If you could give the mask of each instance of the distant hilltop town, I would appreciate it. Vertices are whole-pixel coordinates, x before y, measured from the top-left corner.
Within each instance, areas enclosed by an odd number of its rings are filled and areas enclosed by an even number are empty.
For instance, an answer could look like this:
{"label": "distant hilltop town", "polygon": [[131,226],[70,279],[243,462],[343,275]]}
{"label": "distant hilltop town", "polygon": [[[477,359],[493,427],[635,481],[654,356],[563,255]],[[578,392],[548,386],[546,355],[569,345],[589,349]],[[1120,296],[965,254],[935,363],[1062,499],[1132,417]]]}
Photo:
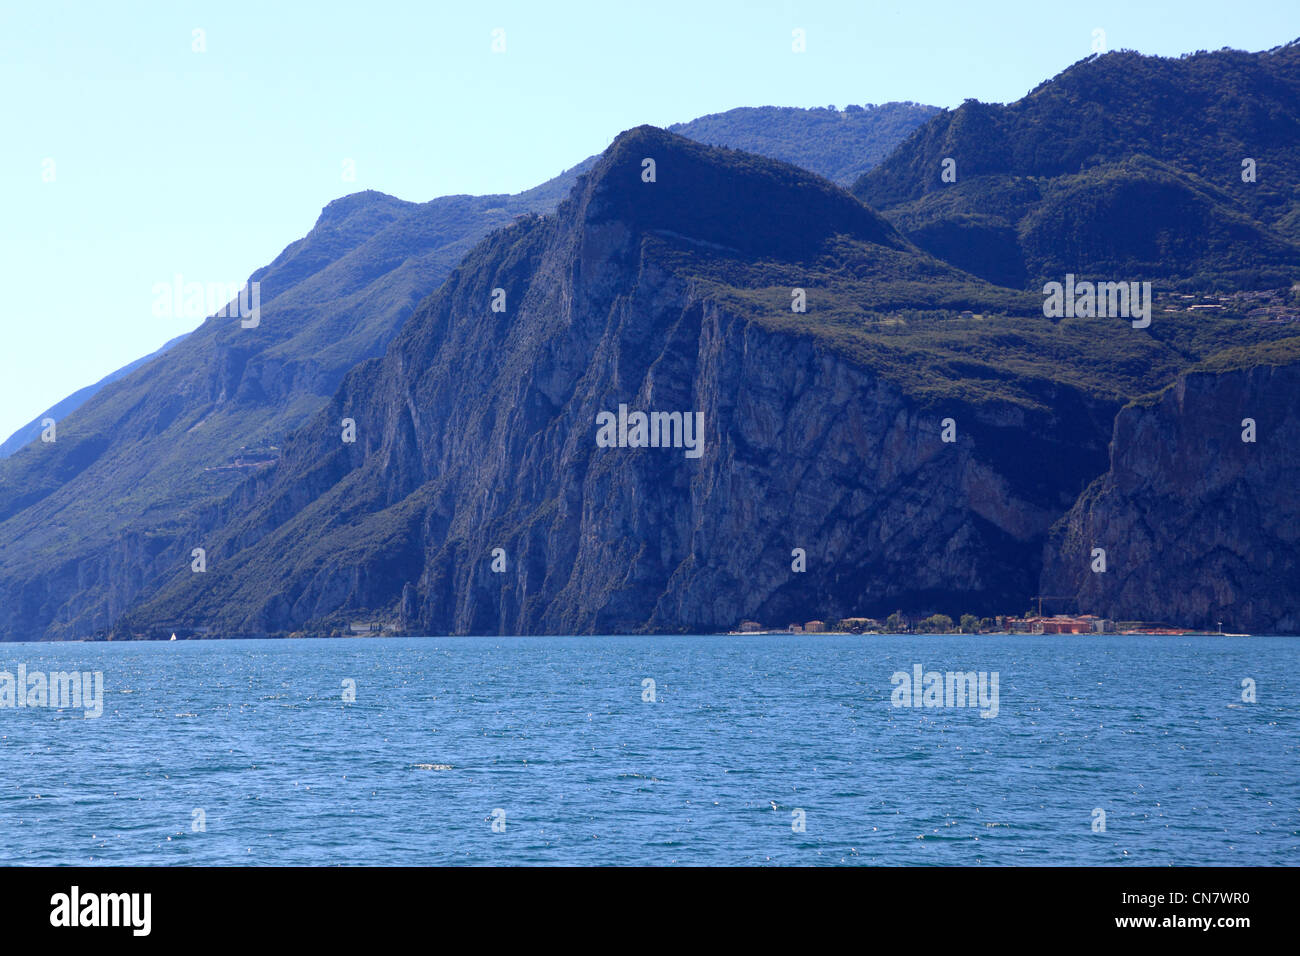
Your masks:
{"label": "distant hilltop town", "polygon": [[820,620],[789,624],[783,627],[768,627],[756,621],[746,620],[727,634],[815,634],[819,633],[888,634],[914,633],[919,634],[1130,634],[1173,635],[1215,633],[1157,623],[1136,621],[1115,621],[1089,614],[1073,615],[1037,615],[984,617],[964,613],[956,623],[949,615],[935,614],[924,617],[903,614],[900,610],[883,621],[867,617],[848,617],[830,624]]}

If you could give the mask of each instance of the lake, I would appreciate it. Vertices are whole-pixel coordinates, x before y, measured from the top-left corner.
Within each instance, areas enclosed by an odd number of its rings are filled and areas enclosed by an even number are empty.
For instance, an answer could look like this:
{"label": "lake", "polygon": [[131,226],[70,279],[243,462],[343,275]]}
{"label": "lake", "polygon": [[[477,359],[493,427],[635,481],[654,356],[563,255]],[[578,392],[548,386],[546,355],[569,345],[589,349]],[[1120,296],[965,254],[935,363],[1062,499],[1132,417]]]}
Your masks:
{"label": "lake", "polygon": [[[296,640],[4,645],[0,658],[4,672],[103,672],[102,716],[71,706],[0,707],[0,830],[9,864],[298,865],[492,864],[809,865],[872,864],[1300,865],[1300,639],[1279,637],[769,635]],[[972,690],[964,704],[944,680],[928,694],[929,672],[959,674],[954,686]],[[896,706],[919,665],[923,677],[909,706]]]}

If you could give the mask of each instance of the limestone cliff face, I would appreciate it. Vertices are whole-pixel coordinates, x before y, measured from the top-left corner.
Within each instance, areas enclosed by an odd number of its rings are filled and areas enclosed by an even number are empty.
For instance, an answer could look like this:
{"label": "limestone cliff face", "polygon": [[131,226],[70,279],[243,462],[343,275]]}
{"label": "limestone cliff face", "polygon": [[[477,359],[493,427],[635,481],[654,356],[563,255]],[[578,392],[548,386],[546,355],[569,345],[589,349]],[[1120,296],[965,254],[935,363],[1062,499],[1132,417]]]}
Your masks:
{"label": "limestone cliff face", "polygon": [[[355,368],[317,422],[287,442],[280,465],[249,483],[216,521],[192,530],[209,549],[209,574],[181,573],[124,620],[121,633],[145,633],[159,621],[185,620],[231,634],[279,633],[377,614],[414,633],[555,633],[718,630],[747,617],[778,623],[918,607],[990,613],[1021,604],[1035,591],[1045,532],[1105,464],[1104,442],[1115,407],[1062,386],[1040,383],[1037,410],[1000,402],[938,404],[917,398],[813,337],[771,329],[724,305],[707,282],[682,272],[671,250],[718,247],[729,236],[748,260],[798,255],[832,234],[896,252],[908,247],[883,220],[845,195],[777,164],[680,172],[685,164],[719,162],[713,155],[640,132],[616,145],[556,217],[522,222],[489,238],[412,318],[384,357]],[[698,459],[679,448],[598,447],[597,414],[628,410],[702,413],[705,443]],[[665,185],[673,175],[712,182],[708,204],[692,208]],[[660,157],[660,193],[641,193],[640,159],[647,150]],[[766,228],[740,223],[760,193]],[[956,421],[957,442],[941,441],[942,418]],[[356,421],[356,444],[341,441],[343,419]],[[505,290],[506,312],[490,311],[495,288]],[[792,569],[795,548],[806,551],[806,572]],[[493,570],[495,548],[503,553],[504,571]],[[1046,464],[1026,470],[1026,454]]]}
{"label": "limestone cliff face", "polygon": [[[1130,620],[1167,621],[1258,633],[1293,633],[1300,630],[1300,424],[1300,366],[1290,364],[1185,374],[1152,403],[1134,404],[1120,411],[1115,423],[1109,471],[1084,494],[1054,532],[1045,553],[1043,586],[1046,593],[1077,594],[1081,605],[1107,617]],[[1105,549],[1108,568],[1104,574],[1091,571],[1093,548]],[[1256,442],[1243,442],[1244,418],[1256,422]]]}
{"label": "limestone cliff face", "polygon": [[32,442],[0,461],[0,640],[82,638],[106,632],[126,609],[177,568],[188,568],[191,536],[187,524],[214,509],[266,460],[274,458],[282,437],[310,422],[336,391],[345,374],[363,358],[381,355],[404,321],[483,234],[536,204],[508,197],[446,197],[420,206],[368,191],[341,199],[326,207],[312,231],[251,277],[260,289],[260,322],[248,329],[238,319],[213,317],[172,347],[106,385],[59,420],[56,443]]}
{"label": "limestone cliff face", "polygon": [[[311,231],[250,277],[260,287],[260,325],[213,319],[165,355],[95,393],[54,410],[59,433],[57,444],[32,443],[36,433],[27,430],[20,449],[0,448],[0,641],[100,637],[133,605],[150,601],[173,574],[190,567],[190,551],[244,512],[266,484],[252,473],[277,454],[288,435],[311,423],[356,364],[382,355],[402,324],[484,236],[523,215],[550,210],[601,157],[592,157],[545,184],[514,196],[446,196],[418,205],[368,191],[330,202]],[[707,118],[683,132],[714,142],[759,148],[831,173],[870,165],[932,111],[914,105],[896,104],[870,112],[836,113],[824,110],[744,110]],[[297,512],[320,488],[298,470],[299,485],[277,501]],[[325,588],[330,595],[366,578],[361,569],[349,569]],[[834,224],[876,219],[872,214],[840,203]],[[245,520],[231,546],[257,540],[266,531]],[[698,236],[746,240],[722,220]],[[266,605],[295,604],[281,592]],[[158,627],[185,626],[179,619],[155,621]],[[512,288],[511,316],[520,314]],[[666,208],[659,211],[669,221],[678,214]]]}
{"label": "limestone cliff face", "polygon": [[[921,254],[878,215],[824,181],[788,166],[642,129],[621,136],[551,217],[527,216],[486,238],[418,308],[383,352],[352,367],[318,413],[284,440],[278,457],[159,529],[121,534],[96,555],[69,561],[7,593],[9,618],[41,622],[50,637],[110,628],[115,636],[320,634],[379,619],[409,633],[503,634],[723,630],[748,617],[773,624],[895,611],[993,614],[1025,609],[1037,593],[1077,596],[1080,609],[1113,617],[1296,632],[1296,443],[1300,436],[1295,359],[1207,364],[1146,403],[1130,406],[1070,366],[1069,338],[1041,317],[1003,318],[992,326],[1000,365],[960,349],[985,319],[949,326],[954,294],[994,317],[1005,295]],[[620,410],[699,415],[704,427],[698,458],[683,447],[606,447],[597,440],[599,415]],[[842,333],[871,319],[870,296],[892,303],[889,322],[917,322],[906,353],[884,332],[869,340]],[[1117,347],[1116,371],[1168,347],[1142,338]],[[808,275],[820,309],[792,315],[789,289]],[[30,532],[29,547],[69,529],[47,522]],[[1107,550],[1107,573],[1088,571],[1092,547]],[[1242,418],[1256,419],[1258,442],[1241,443]],[[189,570],[194,547],[206,549],[207,571]],[[94,606],[61,603],[68,593],[96,595]],[[657,182],[642,179],[645,157],[657,159]],[[942,440],[948,418],[957,440]]]}

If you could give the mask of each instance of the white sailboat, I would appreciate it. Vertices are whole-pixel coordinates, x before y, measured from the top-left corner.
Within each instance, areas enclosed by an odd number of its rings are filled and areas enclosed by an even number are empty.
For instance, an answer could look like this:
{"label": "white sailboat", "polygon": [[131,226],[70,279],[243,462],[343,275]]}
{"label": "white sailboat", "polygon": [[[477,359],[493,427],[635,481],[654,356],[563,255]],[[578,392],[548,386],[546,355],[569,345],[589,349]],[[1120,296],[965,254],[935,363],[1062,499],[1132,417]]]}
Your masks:
{"label": "white sailboat", "polygon": [[175,633],[173,633],[170,638],[170,641],[176,641],[177,637]]}

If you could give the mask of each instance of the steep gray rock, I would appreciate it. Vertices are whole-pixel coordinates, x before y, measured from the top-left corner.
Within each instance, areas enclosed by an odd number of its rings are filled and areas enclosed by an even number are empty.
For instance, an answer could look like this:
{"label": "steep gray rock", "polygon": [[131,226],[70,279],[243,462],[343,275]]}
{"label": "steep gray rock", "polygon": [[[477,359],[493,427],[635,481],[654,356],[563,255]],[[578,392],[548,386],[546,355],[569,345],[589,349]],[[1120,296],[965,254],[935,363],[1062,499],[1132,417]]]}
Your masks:
{"label": "steep gray rock", "polygon": [[[1189,372],[1154,399],[1126,406],[1116,417],[1108,471],[1092,485],[1055,530],[1044,555],[1043,592],[1076,595],[1082,609],[1113,619],[1163,622],[1254,633],[1296,633],[1300,627],[1300,364],[1260,364],[1225,370]],[[1105,549],[1106,573],[1091,571],[1093,548]],[[1256,423],[1256,442],[1242,441],[1244,418]]]}
{"label": "steep gray rock", "polygon": [[[923,605],[991,612],[1033,593],[1045,531],[1105,463],[1104,440],[1116,406],[1066,386],[1037,381],[1040,403],[935,401],[913,394],[812,336],[767,325],[733,307],[693,267],[714,254],[764,261],[817,255],[826,242],[852,242],[850,260],[889,260],[897,271],[960,277],[910,248],[887,223],[846,194],[790,167],[694,146],[660,131],[639,129],[622,136],[554,217],[531,219],[490,236],[415,315],[383,357],[352,370],[326,411],[288,443],[280,465],[249,481],[215,523],[195,525],[190,540],[209,547],[211,571],[201,576],[179,569],[156,597],[130,610],[117,629],[119,636],[147,636],[176,622],[228,634],[327,632],[354,618],[383,617],[417,633],[547,633],[718,630],[748,616],[777,621]],[[697,460],[678,448],[598,448],[596,416],[622,404],[634,410],[702,412],[706,444]],[[1023,475],[1019,456],[1028,450],[1051,462],[1043,473]],[[643,155],[658,157],[660,181],[648,188],[639,177]],[[958,419],[961,440],[941,442],[941,418]],[[808,571],[791,571],[793,548],[807,549]],[[504,289],[507,313],[489,311],[493,289]],[[356,422],[357,443],[342,443],[340,425]],[[714,253],[726,236],[745,249]],[[497,548],[504,550],[505,571],[492,570]],[[935,295],[924,283],[913,283],[914,295]]]}
{"label": "steep gray rock", "polygon": [[[550,210],[599,159],[593,156],[544,184],[514,196],[445,196],[420,205],[368,190],[330,202],[310,232],[249,278],[261,286],[262,322],[257,329],[242,329],[237,321],[213,318],[155,362],[96,387],[92,397],[80,393],[58,407],[59,442],[24,446],[0,464],[0,640],[85,637],[106,632],[127,606],[152,590],[173,567],[188,565],[188,527],[214,513],[251,473],[272,466],[286,437],[318,414],[350,368],[383,352],[405,320],[484,236],[519,217]],[[704,131],[721,143],[762,141],[783,155],[792,152],[810,161],[868,166],[927,115],[927,107],[891,105],[841,123],[827,110],[736,111],[708,118]],[[782,135],[773,137],[754,127],[774,123],[779,118]]]}

